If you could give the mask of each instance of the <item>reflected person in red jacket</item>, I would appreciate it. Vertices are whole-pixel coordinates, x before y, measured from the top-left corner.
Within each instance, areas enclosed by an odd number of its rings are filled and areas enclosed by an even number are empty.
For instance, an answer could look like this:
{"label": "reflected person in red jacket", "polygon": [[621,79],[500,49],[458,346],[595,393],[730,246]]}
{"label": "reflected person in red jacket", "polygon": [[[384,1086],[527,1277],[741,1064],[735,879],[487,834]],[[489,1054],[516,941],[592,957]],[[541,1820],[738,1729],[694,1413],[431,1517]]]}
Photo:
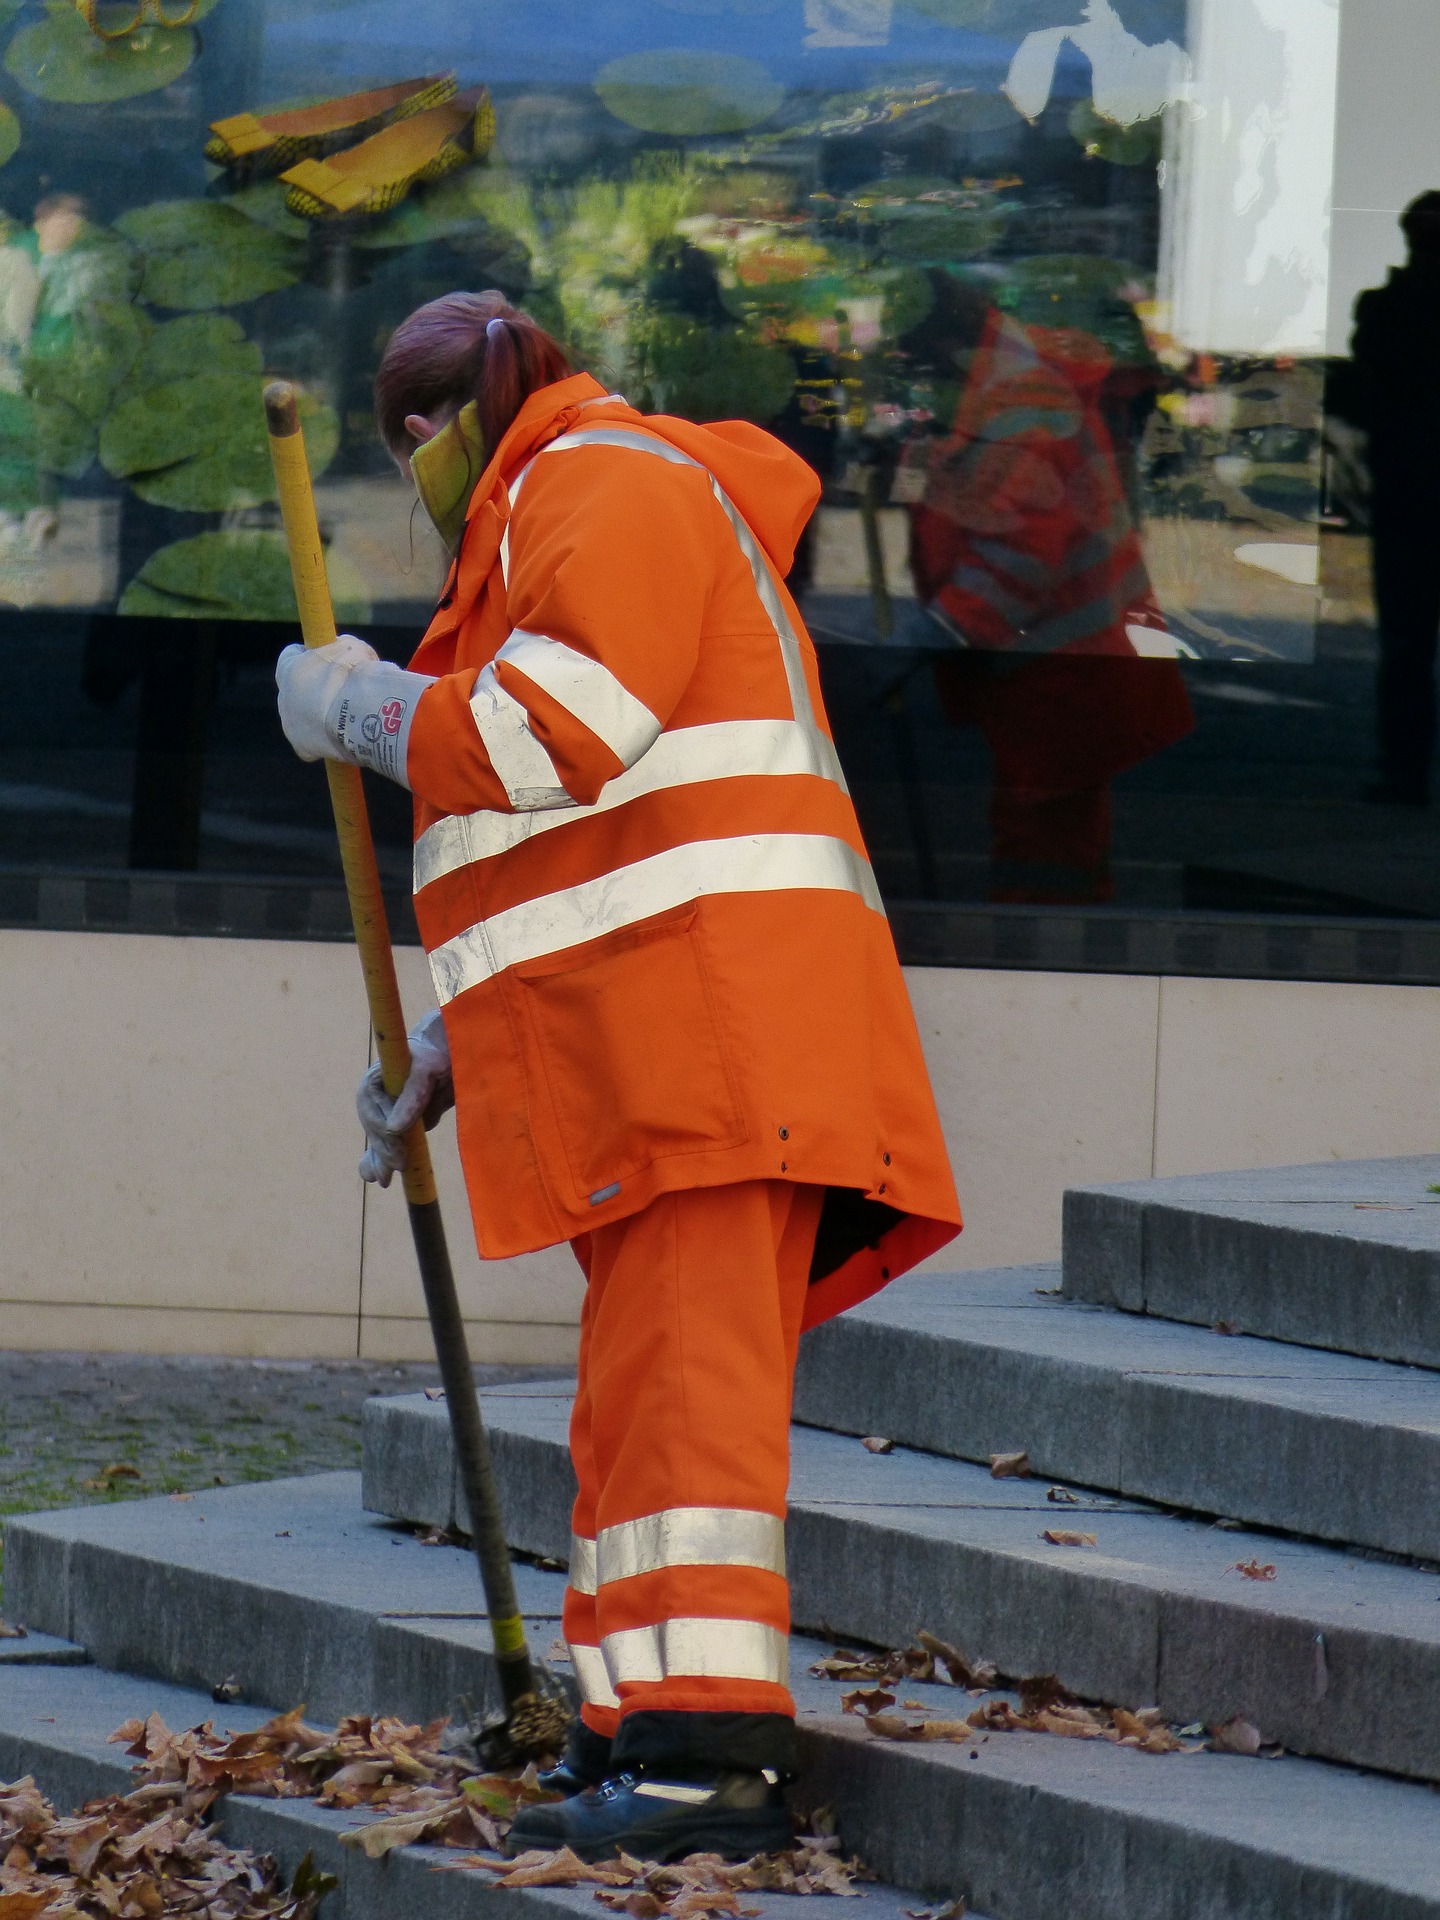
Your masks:
{"label": "reflected person in red jacket", "polygon": [[951,724],[978,726],[993,755],[990,898],[996,902],[1094,904],[1111,899],[1111,779],[1186,735],[1195,720],[1175,661],[1141,657],[1126,628],[1164,629],[1100,404],[1111,356],[1088,331],[1021,324],[999,311],[980,291],[946,277],[918,350],[965,372],[952,429],[909,448],[904,465],[923,469],[923,496],[911,507],[911,562],[919,598],[962,649],[937,661],[933,672]]}

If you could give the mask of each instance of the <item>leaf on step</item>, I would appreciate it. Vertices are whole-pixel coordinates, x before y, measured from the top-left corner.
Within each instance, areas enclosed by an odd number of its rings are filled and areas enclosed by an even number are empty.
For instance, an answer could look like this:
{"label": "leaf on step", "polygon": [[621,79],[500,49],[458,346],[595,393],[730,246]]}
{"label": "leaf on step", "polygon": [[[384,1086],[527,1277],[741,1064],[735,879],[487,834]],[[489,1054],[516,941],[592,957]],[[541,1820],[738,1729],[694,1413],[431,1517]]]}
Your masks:
{"label": "leaf on step", "polygon": [[1243,1716],[1237,1715],[1224,1723],[1210,1729],[1210,1746],[1213,1751],[1252,1756],[1258,1754],[1264,1742],[1259,1730]]}
{"label": "leaf on step", "polygon": [[865,1449],[873,1454],[888,1454],[893,1452],[895,1443],[892,1439],[876,1435],[870,1435],[863,1438],[861,1444]]}
{"label": "leaf on step", "polygon": [[444,1387],[432,1387],[423,1388],[424,1398],[432,1403],[445,1401],[446,1395]]}
{"label": "leaf on step", "polygon": [[1261,1563],[1256,1556],[1247,1561],[1234,1563],[1226,1568],[1225,1572],[1237,1572],[1247,1579],[1255,1581],[1274,1581],[1277,1576],[1277,1566],[1272,1563]]}
{"label": "leaf on step", "polygon": [[896,1695],[880,1686],[870,1688],[856,1688],[840,1696],[842,1712],[868,1715],[880,1712],[895,1704]]}
{"label": "leaf on step", "polygon": [[0,1617],[0,1639],[22,1639],[28,1637],[28,1631],[24,1626],[6,1621],[3,1617]]}
{"label": "leaf on step", "polygon": [[1070,1489],[1057,1485],[1053,1485],[1047,1489],[1046,1497],[1047,1501],[1055,1504],[1076,1505],[1080,1503],[1079,1496]]}
{"label": "leaf on step", "polygon": [[457,1796],[438,1807],[393,1815],[341,1834],[342,1844],[358,1848],[370,1859],[379,1859],[398,1847],[414,1844],[430,1837],[446,1824],[452,1814],[466,1810],[463,1798]]}
{"label": "leaf on step", "polygon": [[613,1887],[631,1886],[635,1878],[634,1869],[610,1863],[593,1864],[584,1862],[568,1846],[554,1850],[533,1850],[522,1854],[512,1862],[497,1864],[502,1870],[496,1884],[505,1887],[550,1886],[562,1887],[589,1884]]}
{"label": "leaf on step", "polygon": [[1061,1546],[1083,1548],[1094,1548],[1097,1544],[1097,1534],[1057,1528],[1044,1530],[1040,1537],[1048,1543]]}
{"label": "leaf on step", "polygon": [[[931,1657],[935,1670],[932,1678],[949,1680],[952,1684],[971,1690],[987,1690],[995,1684],[997,1673],[993,1664],[982,1659],[972,1661],[958,1648],[922,1628],[916,1636],[918,1646]],[[919,1673],[909,1676],[916,1678],[922,1677]]]}
{"label": "leaf on step", "polygon": [[989,1458],[991,1476],[997,1479],[1030,1477],[1032,1469],[1028,1451],[1020,1450],[1011,1452],[992,1453]]}

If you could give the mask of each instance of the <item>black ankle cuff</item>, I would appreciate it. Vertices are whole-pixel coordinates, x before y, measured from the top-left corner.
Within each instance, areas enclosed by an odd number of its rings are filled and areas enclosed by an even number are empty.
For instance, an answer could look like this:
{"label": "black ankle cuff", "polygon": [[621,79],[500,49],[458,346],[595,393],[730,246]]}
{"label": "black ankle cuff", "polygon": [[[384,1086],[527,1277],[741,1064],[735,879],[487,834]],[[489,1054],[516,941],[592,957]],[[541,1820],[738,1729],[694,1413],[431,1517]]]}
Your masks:
{"label": "black ankle cuff", "polygon": [[786,1778],[798,1771],[798,1753],[793,1720],[784,1714],[668,1711],[639,1711],[623,1716],[610,1755],[613,1772],[645,1770],[684,1778],[702,1777],[728,1771],[758,1772],[769,1769]]}
{"label": "black ankle cuff", "polygon": [[564,1763],[576,1777],[598,1785],[615,1770],[612,1764],[612,1740],[589,1727],[583,1720],[577,1718],[572,1724],[567,1741]]}

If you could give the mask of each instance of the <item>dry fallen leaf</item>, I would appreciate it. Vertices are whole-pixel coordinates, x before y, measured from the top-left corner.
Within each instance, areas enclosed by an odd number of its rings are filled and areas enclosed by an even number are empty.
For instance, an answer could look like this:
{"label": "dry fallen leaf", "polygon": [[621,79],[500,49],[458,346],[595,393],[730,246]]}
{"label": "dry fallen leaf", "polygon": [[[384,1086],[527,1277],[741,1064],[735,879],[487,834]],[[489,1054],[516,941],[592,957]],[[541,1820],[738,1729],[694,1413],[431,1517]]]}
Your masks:
{"label": "dry fallen leaf", "polygon": [[1096,1547],[1098,1537],[1092,1533],[1057,1528],[1044,1530],[1040,1537],[1051,1544],[1070,1547]]}
{"label": "dry fallen leaf", "polygon": [[446,1397],[444,1388],[432,1386],[423,1389],[424,1397],[431,1402],[443,1401]]}
{"label": "dry fallen leaf", "polygon": [[1277,1576],[1277,1568],[1274,1563],[1260,1563],[1257,1558],[1253,1557],[1248,1561],[1234,1563],[1225,1569],[1226,1572],[1234,1571],[1251,1580],[1262,1581],[1273,1581]]}
{"label": "dry fallen leaf", "polygon": [[989,1458],[990,1474],[995,1479],[1030,1477],[1031,1465],[1027,1450],[1019,1450],[1014,1452],[992,1453]]}
{"label": "dry fallen leaf", "polygon": [[882,1687],[877,1686],[869,1689],[857,1688],[841,1695],[841,1707],[843,1712],[869,1714],[879,1712],[895,1704],[896,1695]]}
{"label": "dry fallen leaf", "polygon": [[1237,1715],[1228,1721],[1210,1729],[1210,1743],[1212,1750],[1250,1756],[1258,1754],[1263,1743],[1259,1730],[1243,1716]]}
{"label": "dry fallen leaf", "polygon": [[868,1451],[874,1454],[888,1454],[893,1452],[895,1443],[890,1439],[882,1436],[870,1435],[862,1438],[862,1446]]}
{"label": "dry fallen leaf", "polygon": [[120,1479],[139,1481],[143,1477],[140,1470],[134,1464],[124,1461],[119,1461],[105,1466],[96,1478],[83,1482],[87,1491],[107,1491]]}
{"label": "dry fallen leaf", "polygon": [[1080,1503],[1079,1495],[1067,1488],[1057,1485],[1053,1485],[1047,1489],[1046,1500],[1055,1504],[1076,1505]]}
{"label": "dry fallen leaf", "polygon": [[28,1631],[24,1626],[9,1622],[0,1617],[0,1639],[12,1638],[21,1639],[28,1637]]}

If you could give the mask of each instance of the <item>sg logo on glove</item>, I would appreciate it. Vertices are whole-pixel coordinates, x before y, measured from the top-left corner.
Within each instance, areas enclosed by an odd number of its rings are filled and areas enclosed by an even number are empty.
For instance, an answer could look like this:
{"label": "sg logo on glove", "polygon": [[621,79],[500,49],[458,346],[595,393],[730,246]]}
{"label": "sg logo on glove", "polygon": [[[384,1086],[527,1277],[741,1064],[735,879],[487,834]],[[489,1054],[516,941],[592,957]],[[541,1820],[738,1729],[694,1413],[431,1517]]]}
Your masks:
{"label": "sg logo on glove", "polygon": [[406,702],[393,698],[383,703],[378,713],[367,715],[362,723],[362,731],[366,739],[372,742],[378,741],[382,733],[392,737],[399,733],[406,710]]}

